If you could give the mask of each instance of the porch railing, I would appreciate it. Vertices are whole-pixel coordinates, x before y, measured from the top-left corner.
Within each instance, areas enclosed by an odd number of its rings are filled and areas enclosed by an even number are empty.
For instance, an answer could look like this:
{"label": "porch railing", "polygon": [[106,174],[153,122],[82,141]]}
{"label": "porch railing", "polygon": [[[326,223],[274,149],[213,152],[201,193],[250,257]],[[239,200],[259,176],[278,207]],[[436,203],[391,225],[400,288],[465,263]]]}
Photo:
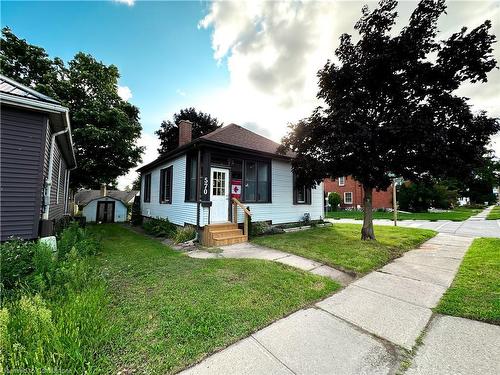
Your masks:
{"label": "porch railing", "polygon": [[238,224],[238,207],[239,207],[243,210],[244,216],[244,230],[243,234],[248,238],[249,217],[251,217],[251,213],[238,199],[234,198],[232,198],[233,211],[232,220],[234,224]]}

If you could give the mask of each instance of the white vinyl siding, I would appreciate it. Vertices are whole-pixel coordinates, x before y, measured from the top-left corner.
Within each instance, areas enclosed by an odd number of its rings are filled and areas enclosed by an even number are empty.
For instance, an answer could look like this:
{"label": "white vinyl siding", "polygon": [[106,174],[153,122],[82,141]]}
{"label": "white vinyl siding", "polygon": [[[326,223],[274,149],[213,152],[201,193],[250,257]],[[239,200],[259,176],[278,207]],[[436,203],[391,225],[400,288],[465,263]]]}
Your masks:
{"label": "white vinyl siding", "polygon": [[[141,211],[143,216],[155,218],[168,218],[173,224],[182,225],[186,223],[196,225],[196,202],[185,202],[186,154],[159,166],[146,173],[151,173],[151,193],[150,202],[144,202],[142,194],[141,197]],[[160,170],[168,167],[173,166],[172,189],[172,204],[160,204]],[[144,184],[144,179],[142,179],[141,184]],[[143,185],[140,190],[143,191]]]}
{"label": "white vinyl siding", "polygon": [[[186,154],[146,172],[151,174],[151,198],[149,203],[144,201],[141,196],[141,210],[143,216],[155,218],[168,218],[173,224],[182,225],[186,223],[196,225],[196,202],[185,202]],[[251,208],[252,215],[252,221],[270,221],[274,224],[302,221],[304,213],[309,213],[311,220],[317,220],[323,217],[323,187],[322,183],[315,188],[311,189],[311,205],[293,204],[293,176],[290,163],[285,161],[273,160],[271,164],[272,188],[271,203],[244,203]],[[172,204],[159,204],[160,170],[173,165],[173,173]],[[209,209],[205,207],[200,207],[200,227],[209,224],[208,215]],[[242,210],[238,210],[239,214],[238,222],[243,222]]]}
{"label": "white vinyl siding", "polygon": [[[324,198],[323,191],[323,183],[311,189],[311,204],[303,205],[305,204],[293,204],[293,175],[290,163],[285,161],[273,160],[271,164],[272,186],[271,190],[272,194],[272,203],[245,203],[250,209],[252,213],[252,222],[272,220],[272,224],[277,224],[295,222],[302,220],[304,213],[310,213],[310,220],[317,220],[323,217],[323,202]],[[238,222],[243,222],[243,215],[239,208]],[[208,208],[204,214],[207,217]]]}

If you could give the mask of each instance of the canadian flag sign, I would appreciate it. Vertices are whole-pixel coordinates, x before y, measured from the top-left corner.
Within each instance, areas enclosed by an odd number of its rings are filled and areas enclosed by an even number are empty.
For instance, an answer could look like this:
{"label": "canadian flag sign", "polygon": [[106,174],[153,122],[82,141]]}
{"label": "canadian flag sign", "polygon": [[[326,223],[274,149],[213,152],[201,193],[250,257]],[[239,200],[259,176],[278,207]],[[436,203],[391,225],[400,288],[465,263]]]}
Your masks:
{"label": "canadian flag sign", "polygon": [[231,197],[233,198],[240,199],[241,193],[241,180],[232,180],[231,185]]}

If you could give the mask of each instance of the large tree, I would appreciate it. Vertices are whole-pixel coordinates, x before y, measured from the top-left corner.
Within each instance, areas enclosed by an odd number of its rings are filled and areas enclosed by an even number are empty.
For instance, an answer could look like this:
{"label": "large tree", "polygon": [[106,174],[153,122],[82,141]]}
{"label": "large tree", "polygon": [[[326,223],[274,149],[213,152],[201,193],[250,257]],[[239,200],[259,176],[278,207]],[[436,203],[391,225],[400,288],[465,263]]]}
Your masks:
{"label": "large tree", "polygon": [[178,137],[178,125],[180,120],[188,120],[193,123],[192,130],[192,137],[194,139],[211,132],[217,129],[223,125],[217,119],[206,113],[198,111],[194,108],[190,107],[181,110],[173,115],[173,119],[161,122],[160,129],[154,133],[160,138],[160,147],[157,151],[161,154],[164,154],[178,147],[179,138]]}
{"label": "large tree", "polygon": [[320,181],[326,176],[351,175],[362,184],[364,191],[364,219],[361,234],[362,239],[375,239],[372,217],[372,189],[385,189],[390,185],[393,174],[414,181],[452,177],[463,178],[471,175],[472,171],[481,164],[490,137],[499,130],[499,122],[483,112],[473,114],[466,98],[458,96],[455,92],[463,82],[486,82],[488,72],[497,66],[491,50],[496,37],[489,33],[491,25],[488,20],[469,32],[465,27],[444,41],[436,40],[438,18],[447,9],[443,0],[422,0],[412,14],[408,24],[395,36],[390,35],[397,16],[395,0],[382,0],[371,13],[366,5],[362,10],[362,16],[355,26],[361,38],[355,44],[349,34],[340,36],[340,45],[335,53],[339,63],[329,61],[319,72],[319,97],[325,104],[315,110],[310,117],[294,125],[284,141],[285,146],[291,147],[297,154],[293,166],[299,180],[306,184]]}
{"label": "large tree", "polygon": [[140,136],[142,128],[139,119],[139,109],[120,98],[117,91],[119,75],[117,67],[113,65],[106,65],[87,54],[77,53],[73,59],[66,64],[59,58],[51,59],[43,48],[31,45],[19,38],[9,28],[3,28],[2,33],[2,48],[0,53],[1,73],[54,98],[69,108],[74,145],[78,168],[72,172],[71,185],[75,187],[98,188],[101,183],[114,185],[118,177],[126,173],[140,162],[143,148],[137,146],[136,142]]}

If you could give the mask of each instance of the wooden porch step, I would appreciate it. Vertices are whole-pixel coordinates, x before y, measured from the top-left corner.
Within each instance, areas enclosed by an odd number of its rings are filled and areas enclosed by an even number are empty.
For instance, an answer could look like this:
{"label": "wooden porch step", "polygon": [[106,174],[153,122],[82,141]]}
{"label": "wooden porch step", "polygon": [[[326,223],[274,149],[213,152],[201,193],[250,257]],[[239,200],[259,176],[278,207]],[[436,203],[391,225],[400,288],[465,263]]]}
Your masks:
{"label": "wooden porch step", "polygon": [[236,236],[243,235],[243,231],[240,229],[226,229],[224,230],[210,231],[211,237],[213,239],[219,239],[228,238]]}
{"label": "wooden porch step", "polygon": [[209,224],[205,227],[210,231],[215,231],[232,229],[236,229],[238,228],[237,224],[233,223],[219,223],[215,224]]}
{"label": "wooden porch step", "polygon": [[203,238],[203,242],[204,246],[221,246],[228,245],[245,242],[248,240],[248,236],[244,235],[242,230],[238,228],[238,225],[234,223],[221,223],[219,224],[210,224],[205,226],[204,231]]}
{"label": "wooden porch step", "polygon": [[222,246],[229,245],[246,242],[247,240],[247,236],[243,235],[236,235],[238,236],[233,236],[225,238],[218,239],[214,239],[212,240],[213,246]]}

